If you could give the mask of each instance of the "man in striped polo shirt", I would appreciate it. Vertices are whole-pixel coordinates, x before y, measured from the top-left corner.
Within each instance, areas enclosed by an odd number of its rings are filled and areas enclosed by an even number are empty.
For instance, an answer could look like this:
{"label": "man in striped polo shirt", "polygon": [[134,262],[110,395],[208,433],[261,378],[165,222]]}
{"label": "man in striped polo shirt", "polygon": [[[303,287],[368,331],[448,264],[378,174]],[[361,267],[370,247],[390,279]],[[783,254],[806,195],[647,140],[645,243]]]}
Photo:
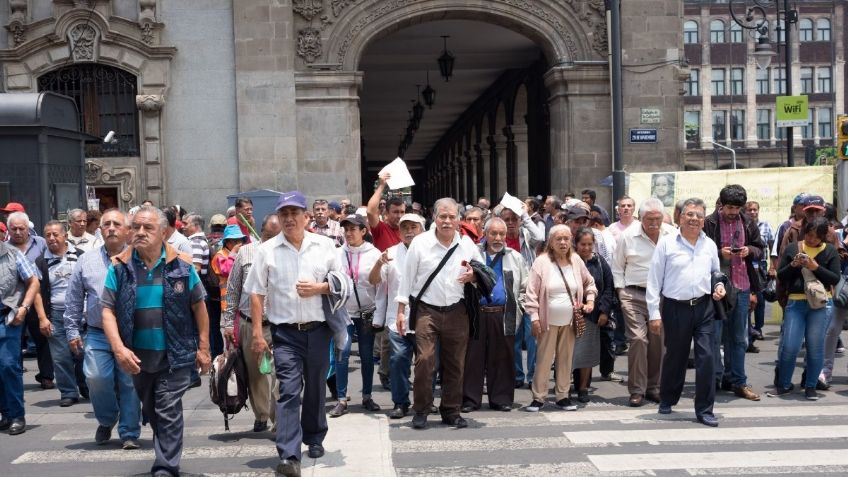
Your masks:
{"label": "man in striped polo shirt", "polygon": [[192,262],[201,279],[207,294],[206,302],[210,332],[209,340],[210,344],[210,354],[213,359],[223,352],[224,343],[220,332],[221,306],[220,292],[216,284],[214,288],[210,285],[218,282],[217,277],[209,276],[210,270],[210,260],[212,256],[207,238],[204,232],[205,224],[203,217],[197,214],[190,214],[185,217],[185,225],[184,230],[192,247]]}
{"label": "man in striped polo shirt", "polygon": [[155,459],[151,472],[154,477],[178,476],[183,440],[183,418],[181,398],[190,385],[191,368],[199,367],[201,373],[206,373],[210,366],[207,313],[204,301],[205,292],[190,257],[180,254],[164,240],[168,222],[164,212],[144,205],[132,218],[132,245],[113,258],[107,274],[102,299],[104,329],[120,367],[132,376],[145,415],[149,421],[153,432]]}

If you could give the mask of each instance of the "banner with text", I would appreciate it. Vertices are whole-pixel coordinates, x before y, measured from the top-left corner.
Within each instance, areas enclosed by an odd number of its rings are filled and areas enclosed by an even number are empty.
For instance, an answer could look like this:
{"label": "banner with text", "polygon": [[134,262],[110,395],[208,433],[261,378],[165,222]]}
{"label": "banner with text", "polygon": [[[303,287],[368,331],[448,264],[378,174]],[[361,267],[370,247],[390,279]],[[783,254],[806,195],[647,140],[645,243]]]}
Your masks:
{"label": "banner with text", "polygon": [[721,188],[730,184],[740,184],[746,189],[748,199],[758,202],[761,206],[760,219],[769,222],[775,230],[788,216],[794,197],[801,192],[823,196],[826,202],[833,202],[834,169],[831,165],[810,167],[749,169],[644,173],[634,173],[629,175],[629,195],[635,199],[638,207],[642,200],[649,197],[658,197],[671,215],[676,201],[694,197],[702,198],[707,205],[707,214],[712,213]]}

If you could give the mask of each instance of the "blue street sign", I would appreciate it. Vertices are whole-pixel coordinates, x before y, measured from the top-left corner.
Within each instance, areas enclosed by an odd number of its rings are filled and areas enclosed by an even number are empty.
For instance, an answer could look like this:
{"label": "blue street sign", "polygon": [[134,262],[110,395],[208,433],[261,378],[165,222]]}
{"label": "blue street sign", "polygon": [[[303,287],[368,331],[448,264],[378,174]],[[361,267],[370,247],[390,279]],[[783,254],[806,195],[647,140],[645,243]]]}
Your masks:
{"label": "blue street sign", "polygon": [[658,138],[657,129],[630,129],[630,143],[658,143]]}

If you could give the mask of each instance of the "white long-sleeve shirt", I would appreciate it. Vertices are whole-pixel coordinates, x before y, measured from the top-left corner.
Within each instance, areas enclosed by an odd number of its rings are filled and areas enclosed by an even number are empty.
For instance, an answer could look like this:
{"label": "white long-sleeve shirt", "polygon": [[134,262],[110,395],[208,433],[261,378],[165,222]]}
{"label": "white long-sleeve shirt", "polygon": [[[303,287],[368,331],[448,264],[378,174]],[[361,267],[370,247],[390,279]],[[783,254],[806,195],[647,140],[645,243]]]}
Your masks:
{"label": "white long-sleeve shirt", "polygon": [[[647,235],[641,225],[630,226],[622,233],[616,245],[610,265],[613,276],[614,288],[624,288],[628,286],[634,286],[647,287],[648,274],[656,245]],[[659,241],[662,237],[676,231],[671,227],[664,225],[660,227]]]}
{"label": "white long-sleeve shirt", "polygon": [[[384,325],[397,334],[396,322],[398,307],[398,302],[393,298],[397,296],[408,250],[405,244],[401,243],[387,249],[387,255],[392,260],[381,268],[380,273],[381,282],[377,285],[375,301],[376,307],[373,322],[378,325]],[[409,316],[408,306],[405,310],[405,317]]]}
{"label": "white long-sleeve shirt", "polygon": [[[366,310],[374,306],[376,289],[368,280],[369,275],[382,253],[370,243],[365,242],[357,247],[352,247],[346,244],[337,249],[340,262],[344,273],[350,278],[356,290],[356,295],[351,289],[351,295],[344,306],[351,318],[360,318],[359,309]],[[357,304],[357,295],[359,300]]]}

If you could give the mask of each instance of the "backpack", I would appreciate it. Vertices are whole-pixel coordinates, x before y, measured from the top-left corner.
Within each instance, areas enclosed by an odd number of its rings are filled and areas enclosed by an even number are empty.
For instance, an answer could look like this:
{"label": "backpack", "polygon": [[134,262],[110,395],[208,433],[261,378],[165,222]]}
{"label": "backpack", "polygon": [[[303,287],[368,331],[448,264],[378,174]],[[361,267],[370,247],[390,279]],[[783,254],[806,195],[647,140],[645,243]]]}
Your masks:
{"label": "backpack", "polygon": [[210,372],[210,397],[212,402],[218,406],[220,411],[224,414],[225,424],[225,430],[229,431],[228,421],[243,408],[247,408],[247,402],[249,394],[247,371],[243,354],[240,348],[232,347],[214,359]]}

